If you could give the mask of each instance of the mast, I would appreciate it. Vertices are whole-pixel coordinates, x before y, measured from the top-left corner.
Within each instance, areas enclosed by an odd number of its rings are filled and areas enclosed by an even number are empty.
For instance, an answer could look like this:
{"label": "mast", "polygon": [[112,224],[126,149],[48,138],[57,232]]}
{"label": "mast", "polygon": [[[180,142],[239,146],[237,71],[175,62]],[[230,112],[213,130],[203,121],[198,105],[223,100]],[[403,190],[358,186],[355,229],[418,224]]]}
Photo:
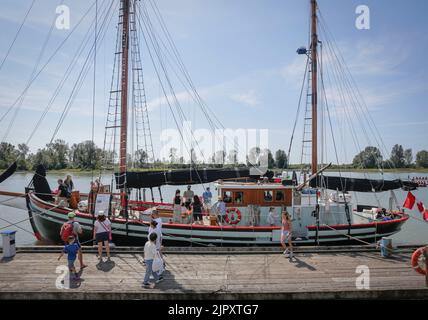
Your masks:
{"label": "mast", "polygon": [[[129,36],[129,24],[130,4],[130,0],[121,0],[122,4],[122,44],[121,48],[122,53],[121,60],[121,113],[120,136],[120,151],[119,168],[119,172],[122,178],[126,174],[127,168],[127,141],[128,103],[128,66]],[[125,181],[125,177],[123,181]]]}
{"label": "mast", "polygon": [[317,47],[318,43],[317,28],[317,17],[316,12],[317,4],[316,0],[311,0],[311,68],[312,74],[311,85],[312,91],[311,95],[312,101],[312,139],[311,137],[312,145],[312,162],[311,166],[312,174],[315,174],[317,171],[318,162],[317,157],[317,97]]}

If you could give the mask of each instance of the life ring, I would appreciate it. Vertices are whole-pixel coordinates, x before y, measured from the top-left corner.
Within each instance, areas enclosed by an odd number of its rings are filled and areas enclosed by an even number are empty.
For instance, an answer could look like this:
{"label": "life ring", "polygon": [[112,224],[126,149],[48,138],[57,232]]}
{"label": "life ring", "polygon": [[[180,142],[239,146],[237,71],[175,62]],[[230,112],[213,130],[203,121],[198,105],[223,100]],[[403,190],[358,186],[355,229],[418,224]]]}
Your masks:
{"label": "life ring", "polygon": [[[242,216],[240,210],[237,208],[231,208],[226,210],[225,221],[230,224],[233,225],[238,224],[240,221]],[[236,214],[236,220],[235,217],[235,212]]]}
{"label": "life ring", "polygon": [[422,260],[423,255],[424,257],[423,253],[426,247],[422,247],[418,249],[412,254],[411,260],[411,264],[415,271],[423,275],[425,275],[427,274],[427,270],[422,267],[424,266],[421,266],[420,260]]}

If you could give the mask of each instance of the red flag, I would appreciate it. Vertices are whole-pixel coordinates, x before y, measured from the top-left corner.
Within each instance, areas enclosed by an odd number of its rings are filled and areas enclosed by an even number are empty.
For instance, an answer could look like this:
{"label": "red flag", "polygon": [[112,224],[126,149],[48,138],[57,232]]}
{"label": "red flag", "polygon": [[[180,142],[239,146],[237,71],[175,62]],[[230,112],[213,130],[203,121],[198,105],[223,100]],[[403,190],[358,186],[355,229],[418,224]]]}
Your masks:
{"label": "red flag", "polygon": [[425,209],[424,211],[423,218],[427,223],[428,221],[428,209]]}
{"label": "red flag", "polygon": [[408,192],[407,198],[406,199],[403,205],[403,207],[411,210],[413,207],[415,203],[416,198],[415,197],[411,192]]}
{"label": "red flag", "polygon": [[417,207],[420,213],[423,213],[425,209],[423,204],[420,200],[417,204]]}

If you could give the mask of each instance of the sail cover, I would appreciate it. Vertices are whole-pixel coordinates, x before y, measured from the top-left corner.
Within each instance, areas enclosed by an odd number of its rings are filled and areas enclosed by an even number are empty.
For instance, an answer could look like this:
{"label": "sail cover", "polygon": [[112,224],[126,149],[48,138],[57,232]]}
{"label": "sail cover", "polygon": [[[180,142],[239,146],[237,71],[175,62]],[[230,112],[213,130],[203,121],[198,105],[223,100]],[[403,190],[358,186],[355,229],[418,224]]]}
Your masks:
{"label": "sail cover", "polygon": [[[126,188],[143,188],[158,187],[164,185],[177,185],[196,184],[207,183],[223,179],[229,179],[250,177],[251,178],[259,178],[250,175],[250,170],[246,168],[210,169],[197,169],[193,168],[191,169],[160,171],[134,172],[126,172]],[[123,188],[125,176],[120,176],[117,172],[115,176],[116,180],[117,189]]]}
{"label": "sail cover", "polygon": [[405,190],[415,190],[418,186],[416,183],[408,181],[404,181],[400,179],[390,180],[383,180],[356,178],[343,177],[327,176],[318,176],[317,179],[310,180],[310,186],[313,187],[322,186],[332,190],[346,191],[365,192],[378,192],[392,190],[401,188]]}
{"label": "sail cover", "polygon": [[0,183],[1,183],[10,177],[17,169],[17,163],[16,161],[8,167],[0,176]]}
{"label": "sail cover", "polygon": [[33,184],[36,196],[43,200],[48,201],[53,201],[52,192],[50,188],[49,184],[46,178],[46,170],[44,166],[40,164],[40,165],[37,166],[36,171],[34,175],[32,180],[32,184]]}

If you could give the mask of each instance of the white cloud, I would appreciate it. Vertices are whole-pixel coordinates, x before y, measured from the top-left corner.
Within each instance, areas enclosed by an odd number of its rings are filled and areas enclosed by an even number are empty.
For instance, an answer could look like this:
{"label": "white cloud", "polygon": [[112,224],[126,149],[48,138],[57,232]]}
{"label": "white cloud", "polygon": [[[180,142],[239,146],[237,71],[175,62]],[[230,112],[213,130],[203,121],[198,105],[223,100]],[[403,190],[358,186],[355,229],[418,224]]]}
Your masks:
{"label": "white cloud", "polygon": [[239,93],[233,94],[230,96],[231,99],[237,102],[251,106],[254,106],[252,107],[259,105],[260,103],[258,96],[253,89],[248,91],[243,93]]}

